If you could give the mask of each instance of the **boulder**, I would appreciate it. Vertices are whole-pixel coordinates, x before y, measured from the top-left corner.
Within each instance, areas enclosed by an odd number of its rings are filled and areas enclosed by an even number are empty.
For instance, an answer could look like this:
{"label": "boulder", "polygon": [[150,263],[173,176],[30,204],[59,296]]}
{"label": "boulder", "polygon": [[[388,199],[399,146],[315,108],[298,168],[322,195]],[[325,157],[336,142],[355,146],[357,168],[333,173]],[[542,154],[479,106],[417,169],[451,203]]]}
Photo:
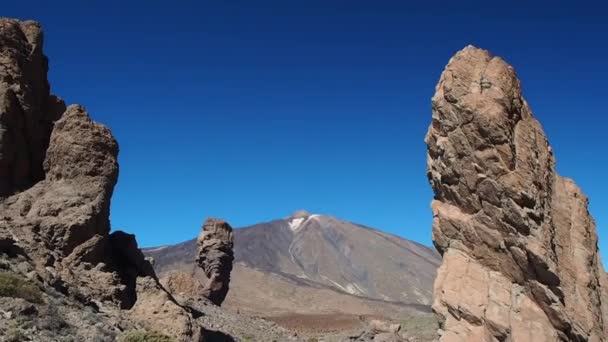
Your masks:
{"label": "boulder", "polygon": [[189,299],[196,300],[200,299],[203,294],[206,293],[203,284],[197,279],[193,271],[188,273],[179,271],[177,272],[173,272],[162,278],[162,284],[168,291],[177,297],[185,297]]}

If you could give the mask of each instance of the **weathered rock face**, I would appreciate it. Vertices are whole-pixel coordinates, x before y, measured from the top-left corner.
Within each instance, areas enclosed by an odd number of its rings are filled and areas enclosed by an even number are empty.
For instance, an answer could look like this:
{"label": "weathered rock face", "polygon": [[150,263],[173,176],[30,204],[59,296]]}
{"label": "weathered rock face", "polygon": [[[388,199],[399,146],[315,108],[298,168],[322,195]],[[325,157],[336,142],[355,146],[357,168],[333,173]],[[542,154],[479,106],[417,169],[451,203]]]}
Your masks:
{"label": "weathered rock face", "polygon": [[52,124],[66,110],[62,100],[50,95],[47,79],[48,61],[42,52],[43,36],[40,26],[32,21],[21,22],[14,20],[1,19],[0,24],[0,188],[0,197],[8,195],[15,191],[24,189],[44,178],[43,163],[51,132]]}
{"label": "weathered rock face", "polygon": [[435,194],[433,204],[433,241],[444,258],[435,283],[435,299],[433,307],[442,322],[442,341],[605,341],[608,330],[608,298],[605,294],[606,280],[598,250],[595,225],[587,210],[588,200],[575,183],[556,174],[554,156],[543,131],[521,94],[521,87],[513,68],[500,58],[492,56],[486,51],[469,46],[455,55],[450,61],[442,75],[432,100],[433,118],[426,139],[428,146],[428,175]]}
{"label": "weathered rock face", "polygon": [[124,309],[129,309],[129,324],[162,331],[182,341],[197,341],[202,339],[201,330],[188,310],[178,304],[160,285],[151,266],[138,248],[134,236],[121,232],[110,233],[109,213],[111,196],[118,177],[118,145],[108,128],[91,120],[83,107],[76,105],[65,108],[62,101],[50,94],[47,78],[47,59],[42,53],[42,33],[39,24],[8,19],[0,19],[0,256],[9,258],[8,264],[29,265],[12,269],[26,269],[27,277],[40,282],[43,288],[56,290],[74,303],[96,310],[103,309],[105,317],[120,322]]}
{"label": "weathered rock face", "polygon": [[[107,261],[109,245],[109,212],[111,195],[118,176],[118,145],[107,128],[90,120],[84,108],[72,105],[66,110],[61,101],[49,94],[47,78],[47,59],[42,53],[42,33],[37,23],[3,19],[0,22],[0,38],[2,42],[0,54],[0,72],[2,79],[0,86],[4,101],[0,109],[0,144],[2,151],[0,155],[0,172],[4,177],[0,178],[0,190],[6,197],[0,201],[0,227],[36,264],[43,278],[52,284],[72,283],[74,288],[99,290],[101,298],[110,297],[121,305],[128,300],[125,295],[126,288],[115,275],[103,276],[107,282],[89,278],[83,273],[73,276],[85,262],[93,265]],[[92,287],[84,286],[90,281]]]}
{"label": "weathered rock face", "polygon": [[[91,300],[110,299],[123,307],[132,305],[134,298],[126,293],[131,291],[113,271],[104,269],[95,269],[86,265],[111,264],[111,249],[109,213],[111,195],[118,176],[118,166],[117,161],[118,145],[107,128],[90,120],[85,110],[79,106],[70,106],[55,122],[51,122],[53,129],[46,143],[49,147],[43,152],[44,159],[38,166],[31,163],[32,169],[42,168],[44,178],[22,192],[12,189],[15,193],[0,202],[0,229],[11,234],[12,238],[36,264],[43,278],[52,284],[68,282],[67,292],[72,288],[91,296]],[[2,142],[8,150],[20,148],[16,142],[9,139]],[[12,132],[18,129],[5,122],[6,132]]]}
{"label": "weathered rock face", "polygon": [[233,250],[233,231],[231,226],[224,221],[219,219],[210,218],[204,223],[202,232],[197,239],[198,253],[196,259],[197,264],[202,268],[208,280],[203,289],[203,296],[207,298],[216,305],[220,305],[225,299],[229,289],[230,275],[232,270],[234,257]]}

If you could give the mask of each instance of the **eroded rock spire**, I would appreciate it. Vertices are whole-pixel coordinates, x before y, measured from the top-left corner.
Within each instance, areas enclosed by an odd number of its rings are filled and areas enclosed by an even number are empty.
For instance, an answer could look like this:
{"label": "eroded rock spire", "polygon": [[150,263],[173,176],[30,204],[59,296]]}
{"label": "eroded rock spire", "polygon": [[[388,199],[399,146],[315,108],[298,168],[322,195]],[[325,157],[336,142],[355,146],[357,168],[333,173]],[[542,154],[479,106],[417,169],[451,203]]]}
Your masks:
{"label": "eroded rock spire", "polygon": [[433,204],[433,241],[444,257],[435,284],[433,308],[441,320],[442,341],[605,341],[608,325],[608,300],[605,275],[598,250],[595,224],[587,209],[588,200],[572,180],[563,178],[556,173],[554,157],[545,134],[522,96],[520,83],[513,68],[500,58],[491,56],[487,51],[470,46],[455,54],[444,70],[432,101],[432,124],[427,132],[428,156],[428,176],[435,194]]}
{"label": "eroded rock spire", "polygon": [[220,219],[210,218],[204,223],[201,234],[197,238],[198,253],[195,261],[203,270],[207,278],[208,278],[203,290],[203,296],[207,298],[216,305],[221,305],[227,295],[229,289],[230,275],[232,270],[234,257],[233,250],[233,229],[228,223]]}

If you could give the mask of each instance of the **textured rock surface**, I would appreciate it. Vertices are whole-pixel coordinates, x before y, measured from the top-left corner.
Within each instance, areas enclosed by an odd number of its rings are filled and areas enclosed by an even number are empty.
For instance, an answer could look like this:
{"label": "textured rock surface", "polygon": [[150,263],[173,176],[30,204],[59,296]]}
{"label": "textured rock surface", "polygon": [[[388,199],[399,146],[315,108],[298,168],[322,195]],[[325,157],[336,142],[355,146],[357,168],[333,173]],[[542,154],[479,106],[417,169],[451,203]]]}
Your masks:
{"label": "textured rock surface", "polygon": [[[37,23],[0,18],[0,252],[7,275],[30,283],[41,291],[40,318],[51,316],[61,320],[61,326],[42,326],[28,332],[33,340],[67,340],[68,336],[77,340],[110,339],[124,329],[146,327],[165,333],[182,341],[197,341],[203,338],[191,312],[177,303],[160,285],[151,266],[138,248],[134,236],[121,232],[110,233],[109,213],[111,196],[118,177],[118,145],[108,128],[91,120],[83,107],[76,105],[65,108],[62,101],[51,95],[47,77],[48,62],[42,51],[42,31]],[[86,308],[109,333],[95,335],[95,329],[83,329],[88,325],[78,313]],[[14,320],[12,312],[0,317],[0,334],[9,333],[5,328],[21,324]],[[18,299],[4,299],[3,307],[11,307],[19,303]]]}
{"label": "textured rock surface", "polygon": [[208,279],[203,289],[202,295],[217,305],[221,305],[228,293],[229,288],[230,276],[233,267],[234,255],[233,249],[234,243],[233,230],[231,226],[224,221],[219,219],[210,218],[204,223],[202,232],[197,239],[198,253],[196,257],[196,262],[203,270]]}
{"label": "textured rock surface", "polygon": [[521,87],[513,68],[500,58],[492,56],[486,51],[469,46],[455,55],[450,61],[442,75],[432,100],[433,118],[426,139],[428,146],[428,175],[435,194],[433,204],[433,241],[444,257],[435,284],[435,299],[433,307],[442,322],[442,341],[605,341],[608,327],[606,280],[598,250],[595,225],[587,210],[588,200],[575,183],[556,174],[553,154],[544,133],[521,94]]}
{"label": "textured rock surface", "polygon": [[42,166],[49,140],[53,122],[66,110],[62,100],[50,95],[50,88],[47,80],[48,60],[42,53],[43,35],[40,27],[37,23],[30,21],[21,22],[14,20],[0,19],[0,197],[9,195],[18,190],[23,190],[45,177]]}
{"label": "textured rock surface", "polygon": [[[195,277],[194,272],[175,271],[161,279],[163,285],[170,293],[193,299],[200,299],[205,290],[205,289],[201,281]],[[208,299],[205,296],[201,299]]]}

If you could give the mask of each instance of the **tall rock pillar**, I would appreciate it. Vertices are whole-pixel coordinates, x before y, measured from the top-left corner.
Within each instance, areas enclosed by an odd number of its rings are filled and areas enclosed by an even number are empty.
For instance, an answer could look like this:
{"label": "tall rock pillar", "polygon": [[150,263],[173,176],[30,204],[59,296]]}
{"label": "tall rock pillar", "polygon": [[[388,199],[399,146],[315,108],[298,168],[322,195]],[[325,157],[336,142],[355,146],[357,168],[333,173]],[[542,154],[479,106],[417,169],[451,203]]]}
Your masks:
{"label": "tall rock pillar", "polygon": [[433,308],[440,319],[442,330],[441,341],[605,341],[608,324],[608,298],[606,294],[606,278],[598,251],[595,224],[587,209],[588,200],[572,180],[563,178],[556,173],[554,156],[545,134],[522,95],[520,83],[513,68],[500,58],[491,56],[487,51],[470,46],[455,54],[442,74],[432,101],[432,122],[426,137],[428,148],[428,176],[435,195],[433,203],[433,242],[444,258],[435,283]]}
{"label": "tall rock pillar", "polygon": [[230,275],[232,270],[234,257],[233,248],[234,244],[233,231],[232,227],[225,221],[218,219],[210,218],[204,223],[202,232],[197,239],[198,253],[196,259],[197,264],[202,268],[208,280],[204,286],[203,295],[215,304],[220,306],[226,297],[229,289]]}

